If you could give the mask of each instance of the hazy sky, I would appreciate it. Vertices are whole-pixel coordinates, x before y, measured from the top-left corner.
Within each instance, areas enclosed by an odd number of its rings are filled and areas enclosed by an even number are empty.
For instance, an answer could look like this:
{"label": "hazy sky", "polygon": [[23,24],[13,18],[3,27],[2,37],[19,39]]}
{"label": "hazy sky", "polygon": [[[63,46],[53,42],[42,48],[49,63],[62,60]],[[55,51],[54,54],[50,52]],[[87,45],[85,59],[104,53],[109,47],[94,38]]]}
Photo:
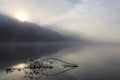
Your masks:
{"label": "hazy sky", "polygon": [[56,28],[65,29],[63,30],[74,32],[74,33],[83,35],[89,38],[96,39],[104,41],[120,42],[120,35],[119,37],[120,31],[120,0],[0,0],[0,12],[4,14],[7,14],[14,17],[17,13],[22,12],[26,13],[28,15],[29,21],[37,23],[48,24],[56,26]]}

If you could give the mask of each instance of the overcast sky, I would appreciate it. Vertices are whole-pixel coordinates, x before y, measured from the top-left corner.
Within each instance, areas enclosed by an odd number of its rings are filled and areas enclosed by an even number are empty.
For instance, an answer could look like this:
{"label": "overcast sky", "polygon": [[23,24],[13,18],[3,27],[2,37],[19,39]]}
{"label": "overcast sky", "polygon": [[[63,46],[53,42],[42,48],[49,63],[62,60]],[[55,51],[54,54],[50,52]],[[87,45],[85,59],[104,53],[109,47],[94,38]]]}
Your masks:
{"label": "overcast sky", "polygon": [[105,41],[120,42],[120,35],[119,37],[120,31],[120,0],[0,0],[0,12],[4,14],[11,15],[9,16],[15,17],[16,14],[20,12],[22,12],[26,13],[28,17],[30,22],[34,22],[38,24],[43,23],[41,24],[46,24],[55,25],[57,29],[58,28],[68,31],[78,34],[80,34],[92,39],[96,39],[98,40]]}

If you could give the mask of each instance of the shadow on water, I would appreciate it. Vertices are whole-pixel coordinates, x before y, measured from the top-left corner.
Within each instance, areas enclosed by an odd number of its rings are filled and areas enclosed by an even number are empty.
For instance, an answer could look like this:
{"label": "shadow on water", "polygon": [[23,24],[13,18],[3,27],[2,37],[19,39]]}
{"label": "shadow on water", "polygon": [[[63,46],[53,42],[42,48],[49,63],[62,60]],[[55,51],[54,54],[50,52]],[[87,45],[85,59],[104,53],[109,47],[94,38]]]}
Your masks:
{"label": "shadow on water", "polygon": [[21,44],[17,43],[4,43],[3,45],[3,42],[0,46],[0,68],[3,68],[13,64],[22,62],[31,58],[40,57],[49,55],[53,54],[66,47],[68,46],[66,44],[54,43],[52,44],[48,43],[50,44],[42,43],[33,43],[35,44],[29,43],[19,43]]}

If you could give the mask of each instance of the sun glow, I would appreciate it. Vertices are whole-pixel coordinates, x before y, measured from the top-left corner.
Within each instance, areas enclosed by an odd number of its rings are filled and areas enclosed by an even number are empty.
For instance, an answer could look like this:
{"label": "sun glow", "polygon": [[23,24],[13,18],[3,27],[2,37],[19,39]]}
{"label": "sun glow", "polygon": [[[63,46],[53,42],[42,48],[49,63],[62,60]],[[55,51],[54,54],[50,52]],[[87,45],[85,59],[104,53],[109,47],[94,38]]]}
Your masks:
{"label": "sun glow", "polygon": [[23,22],[28,20],[28,18],[26,14],[24,13],[18,13],[16,17],[17,19]]}
{"label": "sun glow", "polygon": [[13,68],[23,68],[27,65],[23,63],[13,66]]}

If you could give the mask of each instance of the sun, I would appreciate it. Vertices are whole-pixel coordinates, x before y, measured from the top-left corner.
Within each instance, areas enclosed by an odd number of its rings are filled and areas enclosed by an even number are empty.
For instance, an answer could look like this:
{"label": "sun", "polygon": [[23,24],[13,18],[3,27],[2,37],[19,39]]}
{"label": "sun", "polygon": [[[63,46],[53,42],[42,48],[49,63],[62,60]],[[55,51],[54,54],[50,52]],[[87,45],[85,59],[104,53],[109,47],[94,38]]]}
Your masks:
{"label": "sun", "polygon": [[23,22],[28,20],[27,14],[20,12],[22,13],[18,13],[16,16],[17,19]]}

